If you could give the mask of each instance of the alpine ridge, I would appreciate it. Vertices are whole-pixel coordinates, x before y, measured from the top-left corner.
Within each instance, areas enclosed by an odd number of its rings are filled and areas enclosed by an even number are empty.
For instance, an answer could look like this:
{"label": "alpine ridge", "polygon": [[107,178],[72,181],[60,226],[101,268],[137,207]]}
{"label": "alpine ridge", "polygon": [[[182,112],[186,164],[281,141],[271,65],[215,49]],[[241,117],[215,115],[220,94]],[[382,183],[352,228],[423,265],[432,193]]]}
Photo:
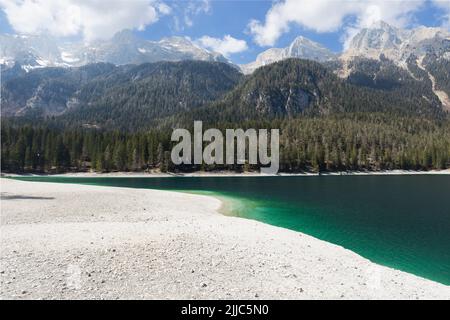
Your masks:
{"label": "alpine ridge", "polygon": [[111,63],[116,65],[133,64],[139,64],[148,62],[189,60],[212,61],[231,63],[219,53],[215,53],[195,45],[193,41],[183,37],[172,37],[164,38],[159,41],[153,41],[140,39],[129,30],[123,30],[109,40],[98,40],[90,43],[78,42],[67,43],[48,36],[0,34],[0,63],[5,68],[12,67],[17,63],[26,71],[33,69],[47,67],[77,67],[98,62]]}

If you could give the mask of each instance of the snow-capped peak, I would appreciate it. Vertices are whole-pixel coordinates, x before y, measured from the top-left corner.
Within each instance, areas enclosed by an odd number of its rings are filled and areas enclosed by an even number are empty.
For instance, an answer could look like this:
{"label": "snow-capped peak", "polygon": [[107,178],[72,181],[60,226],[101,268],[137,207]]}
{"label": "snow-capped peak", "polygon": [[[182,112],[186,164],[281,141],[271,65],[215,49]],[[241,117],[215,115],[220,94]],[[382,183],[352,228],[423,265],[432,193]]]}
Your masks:
{"label": "snow-capped peak", "polygon": [[319,61],[324,61],[329,60],[335,57],[335,54],[325,47],[320,44],[302,36],[298,36],[285,50],[285,55],[288,57],[297,57],[302,58]]}
{"label": "snow-capped peak", "polygon": [[320,44],[302,36],[298,36],[288,47],[282,48],[272,48],[263,52],[257,56],[256,61],[240,66],[241,70],[246,74],[252,73],[256,69],[262,66],[278,61],[289,58],[300,58],[313,60],[321,62],[330,60],[335,58],[337,56],[328,49]]}
{"label": "snow-capped peak", "polygon": [[407,58],[412,54],[419,56],[424,54],[431,46],[436,47],[440,47],[446,44],[442,42],[450,37],[450,33],[446,30],[442,28],[434,28],[421,26],[414,29],[402,29],[394,27],[383,21],[377,21],[369,27],[361,29],[351,40],[348,49],[342,54],[341,58],[345,60],[355,57],[364,57],[374,59],[379,59],[381,55],[403,66]]}
{"label": "snow-capped peak", "polygon": [[395,49],[402,44],[402,36],[401,31],[389,25],[386,22],[380,21],[373,24],[368,28],[364,28],[357,34],[353,38],[350,43],[349,49],[363,54],[372,49],[377,50],[384,50]]}

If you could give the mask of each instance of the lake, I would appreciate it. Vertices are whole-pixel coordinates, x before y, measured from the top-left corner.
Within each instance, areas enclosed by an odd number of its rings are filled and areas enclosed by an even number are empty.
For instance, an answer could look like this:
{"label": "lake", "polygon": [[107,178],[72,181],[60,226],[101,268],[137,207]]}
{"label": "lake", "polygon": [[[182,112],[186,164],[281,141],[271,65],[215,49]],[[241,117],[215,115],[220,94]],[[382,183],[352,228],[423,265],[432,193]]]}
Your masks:
{"label": "lake", "polygon": [[178,177],[154,178],[122,177],[118,178],[44,177],[21,177],[20,180],[70,183],[124,187],[157,189],[204,193],[218,196],[226,201],[225,213],[256,220],[309,234],[315,237],[347,248],[374,262],[408,272],[450,285],[450,175],[410,175],[368,176],[293,176],[271,177]]}

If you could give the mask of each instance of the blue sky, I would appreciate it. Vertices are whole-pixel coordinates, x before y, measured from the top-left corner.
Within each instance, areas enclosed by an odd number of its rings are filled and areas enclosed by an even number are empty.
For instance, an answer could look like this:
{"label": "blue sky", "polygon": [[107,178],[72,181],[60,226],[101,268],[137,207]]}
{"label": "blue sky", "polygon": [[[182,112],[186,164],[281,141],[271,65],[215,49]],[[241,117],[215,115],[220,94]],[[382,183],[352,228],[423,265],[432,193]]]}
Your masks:
{"label": "blue sky", "polygon": [[235,63],[246,63],[254,60],[257,54],[272,46],[279,47],[287,46],[296,36],[302,35],[320,43],[336,52],[342,51],[345,41],[361,28],[377,20],[382,19],[398,27],[413,27],[418,25],[450,27],[450,0],[387,0],[383,1],[367,0],[285,0],[275,1],[253,0],[194,0],[176,1],[142,0],[114,1],[86,0],[81,3],[74,0],[0,0],[0,31],[11,33],[46,33],[63,38],[72,37],[84,38],[87,42],[98,37],[106,38],[123,28],[133,29],[141,37],[152,40],[157,40],[169,36],[184,36],[207,48],[221,52]]}

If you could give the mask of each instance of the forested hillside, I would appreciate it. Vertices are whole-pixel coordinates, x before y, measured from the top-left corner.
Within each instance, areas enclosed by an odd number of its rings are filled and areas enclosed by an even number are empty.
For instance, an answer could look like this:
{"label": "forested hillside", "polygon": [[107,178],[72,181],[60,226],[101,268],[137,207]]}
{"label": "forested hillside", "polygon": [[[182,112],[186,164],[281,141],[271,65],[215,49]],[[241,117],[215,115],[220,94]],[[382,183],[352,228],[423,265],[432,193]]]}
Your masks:
{"label": "forested hillside", "polygon": [[[178,171],[211,170],[222,169],[239,171],[257,169],[257,166],[188,166],[174,167],[170,160],[172,128],[191,128],[194,120],[204,120],[205,127],[228,128],[279,128],[281,132],[280,169],[285,172],[404,169],[423,170],[450,168],[450,119],[425,81],[430,81],[422,69],[414,67],[414,59],[409,61],[409,72],[399,68],[386,61],[357,60],[352,67],[354,71],[347,80],[338,78],[331,68],[316,62],[296,59],[288,59],[256,70],[253,74],[245,77],[227,64],[189,61],[176,63],[160,63],[118,67],[100,64],[74,70],[48,69],[18,77],[28,83],[9,79],[8,85],[17,84],[8,94],[28,93],[28,85],[32,88],[42,87],[40,97],[47,97],[45,88],[55,83],[60,84],[62,93],[71,91],[69,107],[60,115],[42,117],[32,114],[25,117],[2,117],[1,167],[3,171],[14,172],[115,171],[141,171],[145,170]],[[56,101],[56,97],[51,97],[47,101]],[[47,72],[45,79],[38,78]]]}
{"label": "forested hillside", "polygon": [[115,65],[101,63],[97,64],[89,65],[78,68],[48,68],[36,69],[29,72],[25,72],[18,66],[2,71],[2,84],[1,88],[2,102],[2,116],[30,116],[38,117],[61,114],[69,108],[71,100],[74,102],[78,100],[76,97],[78,90],[88,83],[89,81],[93,81],[99,77],[105,77],[116,69]]}
{"label": "forested hillside", "polygon": [[425,105],[439,109],[439,99],[433,94],[431,82],[426,73],[417,66],[416,59],[418,58],[412,55],[408,60],[408,69],[400,68],[391,61],[387,59],[375,60],[360,58],[352,60],[348,66],[352,71],[347,80],[352,84],[366,87],[389,93],[397,98],[402,98],[415,104]]}
{"label": "forested hillside", "polygon": [[427,69],[434,76],[436,80],[436,84],[438,89],[446,92],[450,97],[450,60],[430,54],[425,57],[424,62]]}
{"label": "forested hillside", "polygon": [[216,99],[233,88],[243,76],[240,72],[227,64],[215,62],[183,61],[181,62],[162,62],[137,65],[116,66],[102,63],[89,65],[78,68],[51,68],[37,69],[11,78],[2,85],[2,115],[31,117],[40,121],[59,115],[58,122],[66,126],[95,126],[107,129],[115,129],[134,130],[152,125],[152,120],[198,107]]}
{"label": "forested hillside", "polygon": [[[213,103],[203,108],[178,117],[178,122],[184,116],[191,121],[198,119],[211,122],[220,121],[229,121],[233,122],[257,119],[291,118],[303,115],[326,115],[343,113],[366,112],[385,112],[403,115],[429,116],[438,117],[443,115],[442,107],[438,99],[424,83],[409,76],[406,72],[391,64],[383,65],[370,60],[361,60],[355,69],[360,71],[346,80],[338,78],[330,69],[314,61],[295,59],[288,59],[258,69],[223,99]],[[377,78],[381,80],[372,80]]]}
{"label": "forested hillside", "polygon": [[80,90],[78,96],[82,101],[91,100],[88,104],[79,104],[79,107],[69,110],[58,120],[67,125],[84,125],[89,124],[108,129],[138,130],[155,126],[159,119],[181,112],[190,111],[217,99],[235,87],[242,77],[238,70],[224,63],[212,62],[186,61],[182,62],[169,62],[146,64],[140,65],[130,69],[124,74],[118,75],[127,78],[118,80],[119,84],[112,86],[110,78],[119,76],[115,74],[107,78],[91,82]]}

